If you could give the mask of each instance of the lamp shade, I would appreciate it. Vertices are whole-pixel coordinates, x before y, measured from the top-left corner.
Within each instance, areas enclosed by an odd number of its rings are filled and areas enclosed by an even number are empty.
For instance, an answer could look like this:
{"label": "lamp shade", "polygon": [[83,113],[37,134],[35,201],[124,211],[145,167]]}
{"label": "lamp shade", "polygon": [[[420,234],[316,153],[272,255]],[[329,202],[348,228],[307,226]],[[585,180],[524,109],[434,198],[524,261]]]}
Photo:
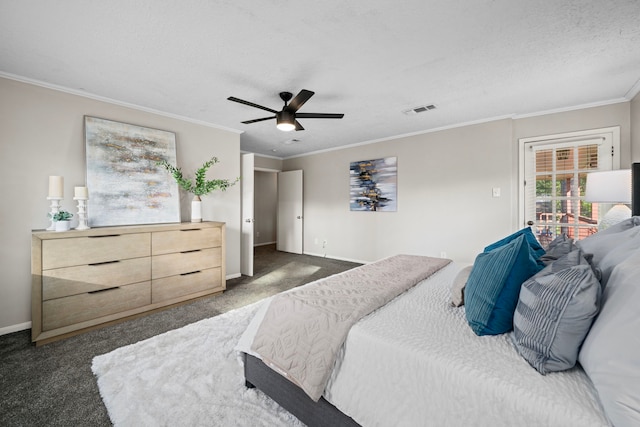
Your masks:
{"label": "lamp shade", "polygon": [[618,170],[594,172],[587,174],[585,197],[585,201],[589,202],[606,203],[622,203],[626,204],[631,203],[631,170]]}
{"label": "lamp shade", "polygon": [[288,132],[295,129],[295,118],[294,114],[286,110],[281,111],[276,113],[277,126],[276,126],[279,130]]}

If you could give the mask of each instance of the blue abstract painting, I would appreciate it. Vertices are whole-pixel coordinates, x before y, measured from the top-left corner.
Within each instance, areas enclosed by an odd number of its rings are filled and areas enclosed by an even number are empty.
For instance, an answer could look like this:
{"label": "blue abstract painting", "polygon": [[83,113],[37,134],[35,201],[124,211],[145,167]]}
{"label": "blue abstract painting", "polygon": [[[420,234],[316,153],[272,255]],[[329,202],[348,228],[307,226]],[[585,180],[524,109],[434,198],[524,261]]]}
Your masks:
{"label": "blue abstract painting", "polygon": [[379,159],[350,162],[350,211],[364,211],[393,212],[397,211],[397,157],[388,157]]}

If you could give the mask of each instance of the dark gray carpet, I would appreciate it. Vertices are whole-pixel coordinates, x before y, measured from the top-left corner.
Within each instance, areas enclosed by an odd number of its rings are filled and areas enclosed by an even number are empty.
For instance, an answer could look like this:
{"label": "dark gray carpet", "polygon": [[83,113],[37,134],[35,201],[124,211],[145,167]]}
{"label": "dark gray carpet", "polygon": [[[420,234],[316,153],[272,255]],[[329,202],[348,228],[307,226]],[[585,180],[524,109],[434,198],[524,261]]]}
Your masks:
{"label": "dark gray carpet", "polygon": [[274,245],[257,247],[255,252],[253,277],[243,277],[227,281],[227,290],[221,295],[208,298],[129,321],[110,326],[36,348],[30,341],[30,330],[0,336],[0,426],[111,426],[108,415],[100,397],[95,378],[90,370],[93,357],[156,335],[251,303],[284,290],[355,267],[360,264],[324,258],[278,252]]}

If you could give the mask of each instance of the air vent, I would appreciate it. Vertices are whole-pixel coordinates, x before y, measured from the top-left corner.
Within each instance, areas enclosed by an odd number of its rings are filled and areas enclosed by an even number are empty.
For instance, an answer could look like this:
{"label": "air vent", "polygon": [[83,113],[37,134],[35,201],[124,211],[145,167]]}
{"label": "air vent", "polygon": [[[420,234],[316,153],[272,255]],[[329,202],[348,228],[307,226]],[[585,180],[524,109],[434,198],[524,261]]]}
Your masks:
{"label": "air vent", "polygon": [[413,115],[431,110],[435,109],[436,107],[435,105],[431,104],[430,105],[426,105],[420,106],[407,110],[403,111],[404,114],[409,115]]}
{"label": "air vent", "polygon": [[296,138],[291,138],[293,139],[286,140],[282,142],[283,144],[288,145],[289,145],[301,142],[301,140]]}

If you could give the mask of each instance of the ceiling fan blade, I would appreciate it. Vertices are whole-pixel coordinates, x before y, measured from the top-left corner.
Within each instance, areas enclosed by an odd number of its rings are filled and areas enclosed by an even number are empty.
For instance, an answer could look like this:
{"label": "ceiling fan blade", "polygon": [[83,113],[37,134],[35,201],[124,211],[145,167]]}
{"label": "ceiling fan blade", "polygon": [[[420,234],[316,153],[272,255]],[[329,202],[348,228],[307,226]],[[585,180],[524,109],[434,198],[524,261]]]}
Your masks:
{"label": "ceiling fan blade", "polygon": [[296,131],[300,131],[304,130],[304,128],[296,119],[295,124],[295,129]]}
{"label": "ceiling fan blade", "polygon": [[264,110],[274,113],[277,113],[277,111],[270,108],[266,107],[247,101],[234,97],[228,97],[227,99],[231,101],[236,102],[250,106]]}
{"label": "ceiling fan blade", "polygon": [[295,112],[314,95],[314,92],[304,89],[302,89],[289,103],[286,108],[290,111]]}
{"label": "ceiling fan blade", "polygon": [[299,118],[321,118],[336,119],[340,119],[344,117],[344,114],[338,113],[296,113],[296,117]]}
{"label": "ceiling fan blade", "polygon": [[269,116],[271,117],[267,117],[256,119],[251,120],[240,122],[244,124],[249,124],[258,122],[267,120],[276,118],[276,116]]}

